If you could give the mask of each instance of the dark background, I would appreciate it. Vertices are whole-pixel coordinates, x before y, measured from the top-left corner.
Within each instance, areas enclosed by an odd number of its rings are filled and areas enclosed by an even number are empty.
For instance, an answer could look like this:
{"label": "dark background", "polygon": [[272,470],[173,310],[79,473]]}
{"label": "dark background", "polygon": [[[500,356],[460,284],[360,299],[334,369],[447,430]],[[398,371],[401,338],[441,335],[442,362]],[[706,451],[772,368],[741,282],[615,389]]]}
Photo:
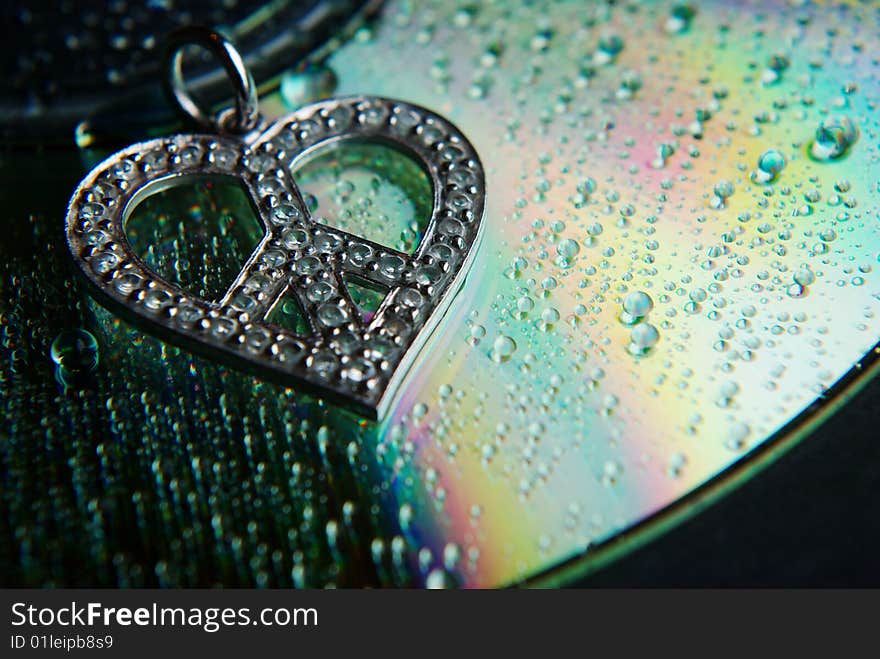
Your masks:
{"label": "dark background", "polygon": [[762,472],[703,511],[652,542],[599,571],[572,584],[581,587],[880,587],[880,416],[880,378],[876,378],[828,421]]}

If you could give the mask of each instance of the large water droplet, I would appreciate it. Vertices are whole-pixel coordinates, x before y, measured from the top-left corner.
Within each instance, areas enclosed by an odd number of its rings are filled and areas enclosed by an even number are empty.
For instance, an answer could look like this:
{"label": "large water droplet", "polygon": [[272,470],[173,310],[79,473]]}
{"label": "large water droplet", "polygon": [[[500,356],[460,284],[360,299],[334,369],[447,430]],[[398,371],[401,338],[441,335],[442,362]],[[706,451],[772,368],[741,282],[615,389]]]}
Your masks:
{"label": "large water droplet", "polygon": [[858,129],[852,120],[847,117],[833,116],[823,121],[817,130],[814,141],[810,144],[809,153],[814,160],[825,161],[836,159],[844,155],[858,138]]}
{"label": "large water droplet", "polygon": [[644,323],[635,326],[632,330],[630,335],[631,341],[629,348],[630,352],[635,355],[643,355],[648,353],[658,342],[660,338],[659,330],[653,325],[648,323]]}
{"label": "large water droplet", "polygon": [[82,374],[87,373],[95,369],[99,360],[99,350],[97,341],[91,333],[82,329],[74,329],[61,332],[52,343],[50,352],[51,358],[57,366],[71,374]]}
{"label": "large water droplet", "polygon": [[515,341],[511,337],[504,335],[499,335],[494,342],[490,357],[496,362],[501,363],[509,361],[516,350],[517,346]]}
{"label": "large water droplet", "polygon": [[767,183],[775,180],[786,165],[786,160],[783,154],[776,150],[771,149],[763,153],[759,158],[757,169],[753,171],[751,177],[754,182],[759,183]]}

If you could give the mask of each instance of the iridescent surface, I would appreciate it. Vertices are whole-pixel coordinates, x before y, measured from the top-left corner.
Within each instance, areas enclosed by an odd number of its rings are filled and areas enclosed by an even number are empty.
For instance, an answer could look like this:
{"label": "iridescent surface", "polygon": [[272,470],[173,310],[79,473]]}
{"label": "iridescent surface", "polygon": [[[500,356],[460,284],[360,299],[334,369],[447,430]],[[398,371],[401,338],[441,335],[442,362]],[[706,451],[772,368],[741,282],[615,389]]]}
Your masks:
{"label": "iridescent surface", "polygon": [[147,197],[132,210],[126,224],[126,234],[134,250],[147,266],[168,281],[178,284],[192,295],[216,301],[225,293],[262,237],[263,232],[245,191],[240,183],[230,177],[187,182]]}
{"label": "iridescent surface", "polygon": [[301,189],[308,195],[306,200],[314,217],[325,217],[329,225],[370,239],[382,245],[411,253],[420,242],[431,215],[432,193],[429,179],[413,160],[383,144],[345,144],[316,154],[297,167],[294,176]]}
{"label": "iridescent surface", "polygon": [[[131,328],[91,302],[80,307],[55,258],[29,288],[4,264],[9,307],[3,311],[6,424],[4,501],[15,575],[27,583],[496,586],[531,577],[618,534],[699,486],[769,438],[855,365],[880,338],[878,282],[877,81],[873,47],[880,17],[876,8],[858,4],[694,2],[692,12],[670,2],[640,5],[448,3],[388,3],[382,20],[330,57],[337,94],[376,93],[419,103],[450,117],[474,144],[485,164],[488,188],[487,231],[464,288],[405,384],[405,393],[382,424],[370,424],[332,407],[195,357]],[[63,387],[54,380],[49,345],[63,328],[37,303],[46,297],[96,335],[101,356],[88,384]],[[366,215],[362,230],[382,230],[378,213]],[[26,323],[45,328],[26,341]]]}
{"label": "iridescent surface", "polygon": [[[635,523],[712,476],[777,430],[866,354],[878,339],[877,258],[876,109],[878,87],[871,49],[879,13],[867,5],[779,3],[700,3],[688,24],[670,2],[608,8],[578,3],[520,6],[498,2],[488,6],[395,4],[375,32],[341,51],[329,62],[339,79],[337,94],[377,90],[440,109],[461,126],[487,160],[489,232],[462,300],[409,389],[410,396],[388,423],[411,443],[412,488],[400,494],[423,528],[422,541],[439,557],[446,541],[480,554],[458,570],[473,585],[505,583],[533,573]],[[858,141],[841,158],[818,161],[808,155],[817,130],[831,115],[842,115],[859,128]],[[619,319],[624,299],[635,290],[649,294],[654,304],[645,321],[657,328],[660,340],[645,354],[631,355],[633,339],[648,339]],[[772,148],[788,161],[772,183],[752,183],[749,175]],[[491,358],[498,337],[512,337],[517,347],[505,364]],[[733,192],[717,204],[716,185],[727,180]],[[559,246],[577,240],[578,254],[561,258]]]}

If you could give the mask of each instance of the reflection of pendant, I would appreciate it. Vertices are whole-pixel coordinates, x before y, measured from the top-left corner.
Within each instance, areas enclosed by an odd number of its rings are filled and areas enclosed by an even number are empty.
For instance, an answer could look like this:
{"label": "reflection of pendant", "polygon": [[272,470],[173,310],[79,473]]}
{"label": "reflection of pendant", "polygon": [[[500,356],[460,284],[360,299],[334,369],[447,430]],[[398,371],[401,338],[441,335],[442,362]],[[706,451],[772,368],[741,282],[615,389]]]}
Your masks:
{"label": "reflection of pendant", "polygon": [[[260,125],[254,83],[233,46],[217,33],[191,28],[177,33],[171,52],[171,91],[182,109],[201,125],[214,129],[217,134],[179,135],[138,143],[111,156],[92,171],[78,187],[70,203],[66,223],[68,243],[76,261],[108,302],[149,329],[198,351],[225,358],[264,377],[343,402],[372,417],[381,417],[417,352],[457,290],[473,256],[483,220],[485,186],[483,170],[473,146],[452,124],[427,110],[403,102],[367,96],[329,100],[309,105],[269,126]],[[266,234],[227,292],[217,302],[195,298],[152,272],[135,254],[125,236],[125,221],[140,200],[167,188],[202,176],[235,178],[245,187]],[[414,158],[426,170],[433,187],[433,211],[424,236],[413,255],[403,253],[314,221],[290,173],[302,157],[345,140],[385,143]],[[210,49],[219,57],[238,90],[236,105],[209,121],[187,94],[180,72],[180,48],[190,42]],[[389,293],[369,323],[360,317],[343,277],[389,289]],[[266,322],[266,317],[282,299],[293,299],[308,320],[312,333],[300,336]]]}

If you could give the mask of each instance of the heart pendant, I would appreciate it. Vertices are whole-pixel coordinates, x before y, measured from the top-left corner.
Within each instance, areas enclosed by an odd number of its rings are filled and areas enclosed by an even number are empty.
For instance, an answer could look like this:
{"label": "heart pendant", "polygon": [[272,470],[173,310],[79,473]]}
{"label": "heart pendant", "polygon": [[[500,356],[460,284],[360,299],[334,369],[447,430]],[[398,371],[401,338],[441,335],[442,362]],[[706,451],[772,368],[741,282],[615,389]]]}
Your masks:
{"label": "heart pendant", "polygon": [[[67,240],[74,259],[105,301],[118,312],[164,338],[211,357],[223,359],[254,374],[345,405],[372,418],[381,418],[419,351],[461,285],[479,242],[483,220],[485,189],[483,168],[472,145],[452,124],[431,111],[401,101],[363,96],[330,100],[309,105],[261,130],[249,130],[243,137],[217,134],[184,134],[138,143],[115,154],[93,169],[74,192],[66,217]],[[125,236],[126,221],[138,203],[154,193],[204,177],[229,177],[243,184],[264,231],[263,238],[220,300],[199,299],[159,276],[138,257]],[[291,173],[306,156],[348,140],[387,145],[414,159],[427,174],[433,189],[433,211],[421,242],[410,255],[321,223],[312,217]],[[346,285],[347,278],[389,290],[370,322],[362,319]],[[282,298],[294,298],[312,331],[296,334],[266,320]]]}

